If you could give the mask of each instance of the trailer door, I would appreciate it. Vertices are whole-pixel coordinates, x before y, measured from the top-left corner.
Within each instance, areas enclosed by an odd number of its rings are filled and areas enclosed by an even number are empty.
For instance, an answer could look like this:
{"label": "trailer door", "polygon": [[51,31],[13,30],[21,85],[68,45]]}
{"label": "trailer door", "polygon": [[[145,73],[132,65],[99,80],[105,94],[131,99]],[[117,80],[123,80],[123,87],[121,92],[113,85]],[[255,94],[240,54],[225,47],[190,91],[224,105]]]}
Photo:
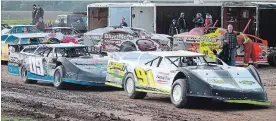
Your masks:
{"label": "trailer door", "polygon": [[144,6],[140,5],[142,6],[136,5],[138,6],[132,6],[132,27],[141,28],[145,29],[150,32],[155,32],[154,29],[155,18],[154,15],[154,8],[153,4],[152,6]]}
{"label": "trailer door", "polygon": [[87,12],[88,18],[87,17],[88,21],[88,29],[89,31],[94,29],[101,28],[108,26],[108,7],[88,7],[88,14]]}
{"label": "trailer door", "polygon": [[121,22],[122,17],[126,18],[125,19],[125,21],[129,27],[131,23],[130,20],[131,19],[130,14],[131,12],[130,7],[110,7],[109,12],[110,17],[109,18],[109,26],[119,26]]}

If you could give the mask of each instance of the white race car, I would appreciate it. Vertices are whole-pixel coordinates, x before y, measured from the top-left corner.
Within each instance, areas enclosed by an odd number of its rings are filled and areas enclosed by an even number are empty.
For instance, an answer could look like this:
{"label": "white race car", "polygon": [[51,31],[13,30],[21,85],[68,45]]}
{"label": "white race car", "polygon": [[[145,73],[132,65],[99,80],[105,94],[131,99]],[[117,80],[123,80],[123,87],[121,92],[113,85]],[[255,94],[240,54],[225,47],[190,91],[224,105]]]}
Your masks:
{"label": "white race car", "polygon": [[130,98],[144,98],[148,92],[153,93],[158,93],[170,95],[172,103],[179,108],[187,106],[190,101],[188,97],[200,97],[213,99],[230,103],[245,103],[266,106],[270,105],[264,88],[257,70],[252,65],[247,68],[229,66],[220,60],[214,63],[207,62],[204,54],[201,54],[188,51],[153,52],[148,52],[134,51],[132,52],[123,52],[113,54],[113,58],[109,60],[107,70],[106,85],[108,85],[123,88]]}
{"label": "white race car", "polygon": [[93,30],[84,34],[84,44],[90,46],[94,46],[99,48],[103,51],[111,52],[116,51],[134,51],[138,50],[143,51],[161,51],[170,50],[170,42],[172,38],[171,36],[162,34],[157,34],[151,33],[147,31],[144,29],[128,27],[107,27],[105,28],[101,28]]}

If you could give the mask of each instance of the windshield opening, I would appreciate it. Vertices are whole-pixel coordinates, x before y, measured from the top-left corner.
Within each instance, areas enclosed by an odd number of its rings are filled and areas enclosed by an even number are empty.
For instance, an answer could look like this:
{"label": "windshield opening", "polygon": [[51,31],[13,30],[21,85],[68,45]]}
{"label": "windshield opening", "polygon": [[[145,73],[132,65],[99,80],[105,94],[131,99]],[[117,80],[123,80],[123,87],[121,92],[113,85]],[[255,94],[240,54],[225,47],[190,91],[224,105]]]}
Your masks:
{"label": "windshield opening", "polygon": [[199,56],[195,57],[191,56],[192,57],[185,56],[187,57],[167,57],[165,58],[165,62],[168,66],[168,67],[172,66],[179,67],[194,66],[202,66],[209,65],[209,64],[203,56]]}
{"label": "windshield opening", "polygon": [[84,56],[90,56],[90,55],[88,51],[87,47],[78,47],[76,48],[57,48],[56,51],[57,57],[65,57],[70,58]]}

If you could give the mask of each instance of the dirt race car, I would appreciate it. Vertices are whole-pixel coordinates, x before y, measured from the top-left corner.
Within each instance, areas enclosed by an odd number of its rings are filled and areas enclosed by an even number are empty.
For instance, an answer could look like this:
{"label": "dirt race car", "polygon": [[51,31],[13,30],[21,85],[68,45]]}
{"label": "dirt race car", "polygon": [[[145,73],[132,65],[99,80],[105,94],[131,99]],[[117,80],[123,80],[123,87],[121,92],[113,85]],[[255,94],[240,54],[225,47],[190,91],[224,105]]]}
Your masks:
{"label": "dirt race car", "polygon": [[211,63],[206,60],[205,55],[188,51],[151,52],[133,51],[135,52],[127,52],[119,54],[108,61],[106,85],[124,88],[125,91],[130,98],[138,99],[144,98],[148,92],[153,93],[158,93],[170,95],[172,103],[179,108],[187,106],[189,103],[189,97],[201,97],[232,103],[242,103],[266,106],[271,105],[268,101],[265,89],[263,86],[262,82],[257,70],[251,64],[248,68],[238,67],[231,67],[219,60],[215,63]]}
{"label": "dirt race car", "polygon": [[87,46],[83,45],[66,43],[62,43],[60,44],[47,44],[33,45],[27,46],[19,53],[11,53],[9,57],[8,68],[8,73],[12,75],[16,75],[20,76],[22,80],[26,83],[37,83],[37,80],[48,81],[52,82],[57,89],[67,89],[68,83],[75,84],[93,86],[104,86],[106,76],[105,75],[107,62],[108,62],[106,58],[99,55],[91,55],[88,53]]}
{"label": "dirt race car", "polygon": [[59,42],[67,43],[72,42],[77,44],[78,42],[83,40],[83,34],[81,33],[77,30],[72,27],[52,27],[44,29],[44,32],[47,33],[50,38],[51,39],[55,39],[61,41]]}
{"label": "dirt race car", "polygon": [[[47,43],[48,40],[45,37],[45,35],[39,34],[15,34],[11,35],[3,35],[1,39],[1,61],[8,61],[9,51],[11,49],[9,45],[16,45],[21,46],[33,44]],[[20,51],[22,49],[18,47],[16,51]],[[57,43],[59,42],[54,42],[48,41],[51,43]]]}
{"label": "dirt race car", "polygon": [[[207,59],[211,61],[215,61],[215,59],[216,55],[212,52],[215,52],[212,50],[216,50],[220,54],[221,50],[220,46],[222,45],[222,41],[224,34],[227,30],[222,28],[217,28],[211,27],[207,29],[208,28],[202,27],[198,27],[200,28],[195,28],[191,30],[188,32],[176,35],[174,35],[173,46],[173,50],[187,50],[200,53],[205,54],[207,55]],[[272,66],[276,66],[276,53],[275,49],[274,51],[269,49],[267,40],[262,39],[250,34],[244,34],[246,38],[250,38],[253,41],[254,45],[254,49],[253,53],[256,58],[258,63],[268,63]],[[245,53],[243,44],[242,46],[241,44],[237,50],[236,57],[236,63],[239,64],[243,64],[244,62],[244,57]],[[250,62],[252,63],[252,59],[250,59],[251,61]]]}
{"label": "dirt race car", "polygon": [[107,28],[102,28],[94,30],[85,34],[84,35],[84,44],[86,45],[93,46],[99,50],[109,52],[115,52],[122,51],[120,52],[131,51],[137,51],[135,50],[144,51],[163,51],[170,50],[170,42],[171,36],[166,35],[162,34],[154,34],[146,31],[146,30],[138,28],[124,27],[105,27]]}

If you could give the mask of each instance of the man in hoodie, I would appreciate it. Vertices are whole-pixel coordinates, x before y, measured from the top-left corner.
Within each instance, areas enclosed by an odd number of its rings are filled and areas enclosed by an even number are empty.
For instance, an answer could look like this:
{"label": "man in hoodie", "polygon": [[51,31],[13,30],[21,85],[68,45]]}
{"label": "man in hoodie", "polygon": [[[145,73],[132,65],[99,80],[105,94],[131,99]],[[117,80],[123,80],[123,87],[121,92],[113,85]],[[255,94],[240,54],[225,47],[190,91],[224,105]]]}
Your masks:
{"label": "man in hoodie", "polygon": [[33,7],[32,14],[32,21],[33,25],[35,25],[37,21],[36,20],[35,18],[37,10],[36,7],[35,3],[32,7]]}
{"label": "man in hoodie", "polygon": [[37,10],[36,14],[35,19],[38,21],[41,16],[42,20],[44,17],[44,11],[41,7],[40,5],[37,6]]}
{"label": "man in hoodie", "polygon": [[183,11],[180,15],[180,17],[178,19],[177,23],[178,29],[181,31],[179,33],[187,32],[188,31],[187,26],[187,24],[184,12]]}
{"label": "man in hoodie", "polygon": [[172,23],[170,26],[169,31],[169,35],[172,36],[179,33],[178,32],[178,31],[176,23],[176,19],[174,19],[173,18]]}
{"label": "man in hoodie", "polygon": [[195,18],[193,20],[194,25],[195,23],[195,27],[202,27],[204,22],[204,20],[201,13],[197,13]]}

